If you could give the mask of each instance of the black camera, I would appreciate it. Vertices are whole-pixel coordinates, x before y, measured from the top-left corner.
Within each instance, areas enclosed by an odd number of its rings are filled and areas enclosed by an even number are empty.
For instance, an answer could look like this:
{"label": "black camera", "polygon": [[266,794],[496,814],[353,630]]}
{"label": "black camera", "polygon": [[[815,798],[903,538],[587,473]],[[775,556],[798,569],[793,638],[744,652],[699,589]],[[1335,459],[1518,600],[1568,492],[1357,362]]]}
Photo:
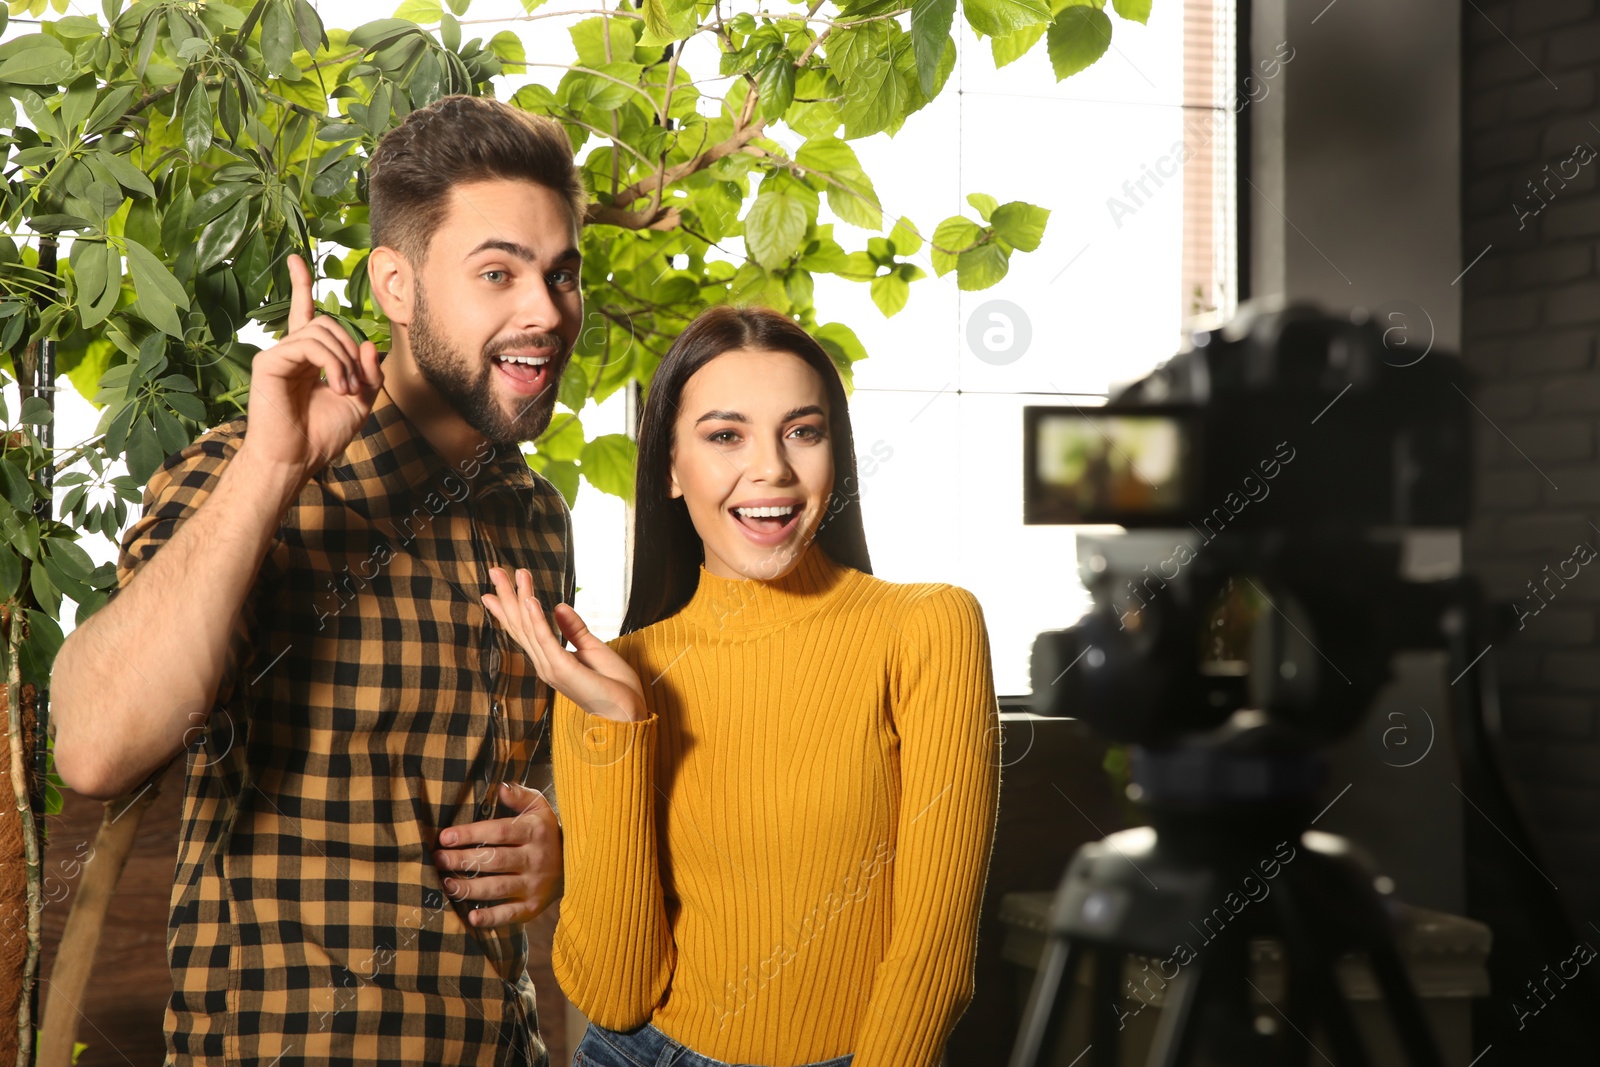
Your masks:
{"label": "black camera", "polygon": [[1158,746],[1220,725],[1247,707],[1319,744],[1352,729],[1387,676],[1391,654],[1423,634],[1437,635],[1444,601],[1427,557],[1430,545],[1459,546],[1454,533],[1426,534],[1463,526],[1469,510],[1470,403],[1460,362],[1440,352],[1418,360],[1364,316],[1338,318],[1301,306],[1239,317],[1220,330],[1195,335],[1194,344],[1096,408],[1030,406],[1024,410],[1025,523],[1120,524],[1128,533],[1078,535],[1079,572],[1095,603],[1074,627],[1038,636],[1031,664],[1035,712],[1082,717],[1113,740]]}

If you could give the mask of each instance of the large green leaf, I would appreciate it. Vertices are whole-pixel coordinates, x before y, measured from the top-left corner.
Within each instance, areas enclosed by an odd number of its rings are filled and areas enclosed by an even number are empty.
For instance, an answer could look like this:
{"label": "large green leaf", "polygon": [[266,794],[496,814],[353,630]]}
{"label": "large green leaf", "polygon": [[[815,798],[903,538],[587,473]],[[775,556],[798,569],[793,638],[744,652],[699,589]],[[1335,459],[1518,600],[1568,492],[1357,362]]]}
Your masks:
{"label": "large green leaf", "polygon": [[891,317],[904,307],[909,297],[909,285],[897,272],[873,278],[870,287],[870,295],[875,304],[886,317]]}
{"label": "large green leaf", "polygon": [[535,444],[536,452],[553,460],[576,460],[581,454],[585,445],[583,429],[577,417],[573,415],[558,415]]}
{"label": "large green leaf", "polygon": [[[632,20],[597,16],[579,22],[570,27],[569,33],[578,56],[579,64],[595,70],[611,62],[634,60],[635,39]],[[606,37],[610,37],[610,55],[607,54]]]}
{"label": "large green leaf", "polygon": [[579,462],[583,475],[600,490],[621,497],[631,505],[634,497],[634,470],[636,459],[636,444],[624,434],[607,434],[595,438],[584,446]]}
{"label": "large green leaf", "polygon": [[[107,245],[101,245],[104,279],[101,293],[89,307],[80,307],[81,324],[84,329],[91,329],[101,323],[115,308],[122,291],[121,260],[115,249]],[[86,394],[93,394],[91,388]],[[91,341],[90,348],[95,346]]]}
{"label": "large green leaf", "polygon": [[439,0],[405,0],[394,13],[394,18],[412,21],[421,24],[432,24],[440,21],[443,13],[443,6]]}
{"label": "large green leaf", "polygon": [[107,247],[104,243],[87,241],[74,241],[72,261],[77,289],[77,303],[85,329],[103,319],[103,315],[91,320],[91,308],[104,294],[107,283]]}
{"label": "large green leaf", "polygon": [[212,141],[214,121],[213,112],[205,86],[201,84],[195,87],[185,105],[182,124],[185,143],[191,157],[197,159],[205,153]]}
{"label": "large green leaf", "polygon": [[901,124],[911,100],[911,89],[897,68],[896,61],[902,52],[915,63],[910,37],[892,23],[880,21],[834,33],[828,58],[841,78],[845,98],[840,110],[847,136],[852,139],[896,128]]}
{"label": "large green leaf", "polygon": [[138,242],[129,240],[127,244],[128,265],[139,300],[139,309],[150,322],[163,332],[175,337],[183,337],[183,331],[180,310],[187,311],[190,305],[188,293],[157,256]]}
{"label": "large green leaf", "polygon": [[695,0],[644,0],[643,10],[646,33],[640,42],[644,44],[659,44],[685,37],[694,32],[698,21]]}
{"label": "large green leaf", "polygon": [[941,276],[956,268],[959,254],[975,243],[982,236],[982,227],[963,217],[956,216],[942,221],[934,231],[930,253],[931,260],[937,274]]}
{"label": "large green leaf", "polygon": [[1152,0],[1113,0],[1113,5],[1116,12],[1120,17],[1141,23],[1147,23],[1152,7]]}
{"label": "large green leaf", "polygon": [[1104,55],[1111,43],[1112,24],[1103,11],[1081,6],[1071,6],[1063,10],[1051,24],[1048,33],[1047,46],[1057,80],[1062,80],[1087,68]]}
{"label": "large green leaf", "polygon": [[963,7],[967,21],[975,31],[988,36],[997,36],[1011,33],[1029,26],[1047,24],[1051,18],[1050,8],[1044,0],[965,0]]}
{"label": "large green leaf", "polygon": [[901,217],[896,223],[889,236],[890,243],[894,246],[895,253],[900,256],[910,256],[919,251],[923,243],[922,237],[908,218]]}
{"label": "large green leaf", "polygon": [[[16,553],[8,549],[0,551],[0,599],[8,599],[14,595],[20,584],[22,574],[21,559]],[[0,4],[0,12],[4,12],[4,7]]]}
{"label": "large green leaf", "polygon": [[853,150],[846,142],[830,136],[811,138],[796,153],[796,163],[808,171],[814,171],[831,179],[825,186],[829,206],[841,219],[863,228],[878,230],[882,226],[881,209],[877,194]]}
{"label": "large green leaf", "polygon": [[244,233],[250,214],[250,200],[241,196],[229,209],[206,225],[201,231],[196,252],[196,269],[202,273],[229,257],[238,245]]}
{"label": "large green leaf", "polygon": [[577,464],[573,461],[559,461],[549,460],[536,454],[531,454],[528,458],[529,466],[551,482],[562,495],[569,508],[575,506],[580,486],[580,475]]}
{"label": "large green leaf", "polygon": [[55,38],[33,33],[0,46],[0,83],[10,83],[18,85],[53,86],[70,77],[73,66],[73,56]]}
{"label": "large green leaf", "polygon": [[910,29],[921,90],[925,96],[933,96],[936,75],[941,57],[952,26],[957,0],[915,0],[912,7]]}
{"label": "large green leaf", "polygon": [[263,59],[269,72],[281,76],[290,68],[295,45],[296,29],[294,21],[283,0],[268,0],[268,5],[262,17],[260,43]]}
{"label": "large green leaf", "polygon": [[852,367],[854,363],[867,358],[867,352],[854,331],[843,323],[833,322],[822,325],[811,331],[818,343],[828,352],[845,383],[847,389],[851,386],[853,377]]}
{"label": "large green leaf", "polygon": [[793,184],[781,184],[771,180],[764,183],[744,222],[746,248],[761,266],[772,269],[784,264],[798,250],[810,221],[806,201]]}
{"label": "large green leaf", "polygon": [[982,290],[990,287],[1002,280],[1008,271],[1009,254],[995,242],[989,241],[963,252],[958,256],[957,275],[959,289],[966,291]]}
{"label": "large green leaf", "polygon": [[761,69],[758,79],[759,113],[764,119],[775,119],[780,118],[793,102],[795,91],[795,68],[787,53],[780,52]]}
{"label": "large green leaf", "polygon": [[124,157],[103,149],[96,152],[91,158],[103,165],[121,186],[128,191],[150,198],[156,198],[156,189],[148,176]]}
{"label": "large green leaf", "polygon": [[88,136],[104,131],[120,118],[133,99],[135,89],[130,84],[111,89],[100,99],[86,120],[83,132]]}
{"label": "large green leaf", "polygon": [[1014,201],[995,208],[989,220],[995,232],[1008,243],[1020,250],[1030,252],[1036,250],[1043,236],[1050,213],[1045,209],[1019,201]]}
{"label": "large green leaf", "polygon": [[307,0],[292,0],[294,21],[301,47],[309,53],[314,53],[326,40],[326,34],[318,10]]}
{"label": "large green leaf", "polygon": [[517,34],[509,30],[502,30],[494,35],[489,42],[489,49],[502,63],[502,73],[510,74],[525,72],[526,53],[522,40]]}
{"label": "large green leaf", "polygon": [[1045,24],[1036,24],[1010,33],[995,36],[990,39],[992,57],[997,69],[1006,66],[1031,50],[1044,35],[1047,29]]}

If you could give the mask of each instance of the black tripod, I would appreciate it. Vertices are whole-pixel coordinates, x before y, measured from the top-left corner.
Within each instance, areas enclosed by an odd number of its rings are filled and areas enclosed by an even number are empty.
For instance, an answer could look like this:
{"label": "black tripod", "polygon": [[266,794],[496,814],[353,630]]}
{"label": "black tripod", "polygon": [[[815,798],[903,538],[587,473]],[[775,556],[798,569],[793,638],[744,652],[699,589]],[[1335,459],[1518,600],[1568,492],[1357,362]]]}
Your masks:
{"label": "black tripod", "polygon": [[[1093,959],[1093,998],[1088,1065],[1117,1067],[1125,984],[1134,1004],[1165,996],[1149,1065],[1305,1065],[1320,1029],[1329,1046],[1324,1057],[1340,1067],[1360,1067],[1371,1063],[1336,978],[1335,962],[1349,951],[1366,955],[1410,1065],[1442,1067],[1442,1061],[1396,947],[1387,902],[1374,886],[1374,876],[1342,837],[1305,831],[1311,812],[1303,792],[1318,759],[1312,752],[1243,753],[1204,747],[1160,753],[1136,750],[1135,774],[1155,826],[1124,831],[1078,849],[1050,909],[1048,940],[1009,1067],[1040,1067],[1056,1054],[1081,965]],[[1252,989],[1265,1000],[1250,974],[1249,942],[1259,936],[1277,937],[1284,945],[1285,997],[1262,1008],[1251,1003]],[[1130,953],[1152,958],[1142,974],[1124,983],[1124,961]]]}

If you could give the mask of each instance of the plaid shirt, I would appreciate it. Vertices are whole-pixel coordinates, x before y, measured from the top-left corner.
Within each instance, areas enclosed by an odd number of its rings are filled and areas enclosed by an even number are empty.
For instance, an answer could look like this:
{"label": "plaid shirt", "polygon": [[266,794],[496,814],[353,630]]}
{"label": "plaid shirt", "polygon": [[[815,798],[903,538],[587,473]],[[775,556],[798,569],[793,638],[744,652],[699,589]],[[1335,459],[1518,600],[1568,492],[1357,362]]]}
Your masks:
{"label": "plaid shirt", "polygon": [[[497,808],[496,783],[523,780],[533,763],[549,759],[542,735],[549,695],[523,654],[481,605],[491,565],[529,568],[543,602],[573,598],[569,513],[558,491],[531,471],[519,449],[485,443],[475,456],[452,468],[381,389],[370,416],[345,451],[307,483],[279,526],[235,629],[211,721],[187,751],[182,831],[169,921],[168,952],[175,987],[166,1015],[168,1065],[411,1064],[545,1067],[523,926],[482,930],[463,921],[470,903],[449,901],[430,853],[442,828],[512,814]],[[208,497],[246,433],[243,417],[209,431],[166,462],[147,484],[144,515],[124,535],[118,590]]]}

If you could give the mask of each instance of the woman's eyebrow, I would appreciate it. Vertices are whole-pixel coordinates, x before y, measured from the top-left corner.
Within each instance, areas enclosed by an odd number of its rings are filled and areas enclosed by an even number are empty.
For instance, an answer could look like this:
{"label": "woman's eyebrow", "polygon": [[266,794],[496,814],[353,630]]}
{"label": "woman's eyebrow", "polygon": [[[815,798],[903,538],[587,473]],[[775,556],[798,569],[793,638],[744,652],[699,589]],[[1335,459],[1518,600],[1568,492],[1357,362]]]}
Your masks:
{"label": "woman's eyebrow", "polygon": [[713,410],[705,413],[696,420],[696,425],[709,420],[730,421],[741,423],[747,423],[751,420],[740,412],[721,410]]}
{"label": "woman's eyebrow", "polygon": [[[749,424],[750,419],[742,413],[726,410],[713,410],[705,413],[698,418],[695,424],[710,420],[727,421]],[[825,411],[818,405],[809,405],[793,409],[784,415],[781,421],[786,422],[807,415],[826,416]]]}

